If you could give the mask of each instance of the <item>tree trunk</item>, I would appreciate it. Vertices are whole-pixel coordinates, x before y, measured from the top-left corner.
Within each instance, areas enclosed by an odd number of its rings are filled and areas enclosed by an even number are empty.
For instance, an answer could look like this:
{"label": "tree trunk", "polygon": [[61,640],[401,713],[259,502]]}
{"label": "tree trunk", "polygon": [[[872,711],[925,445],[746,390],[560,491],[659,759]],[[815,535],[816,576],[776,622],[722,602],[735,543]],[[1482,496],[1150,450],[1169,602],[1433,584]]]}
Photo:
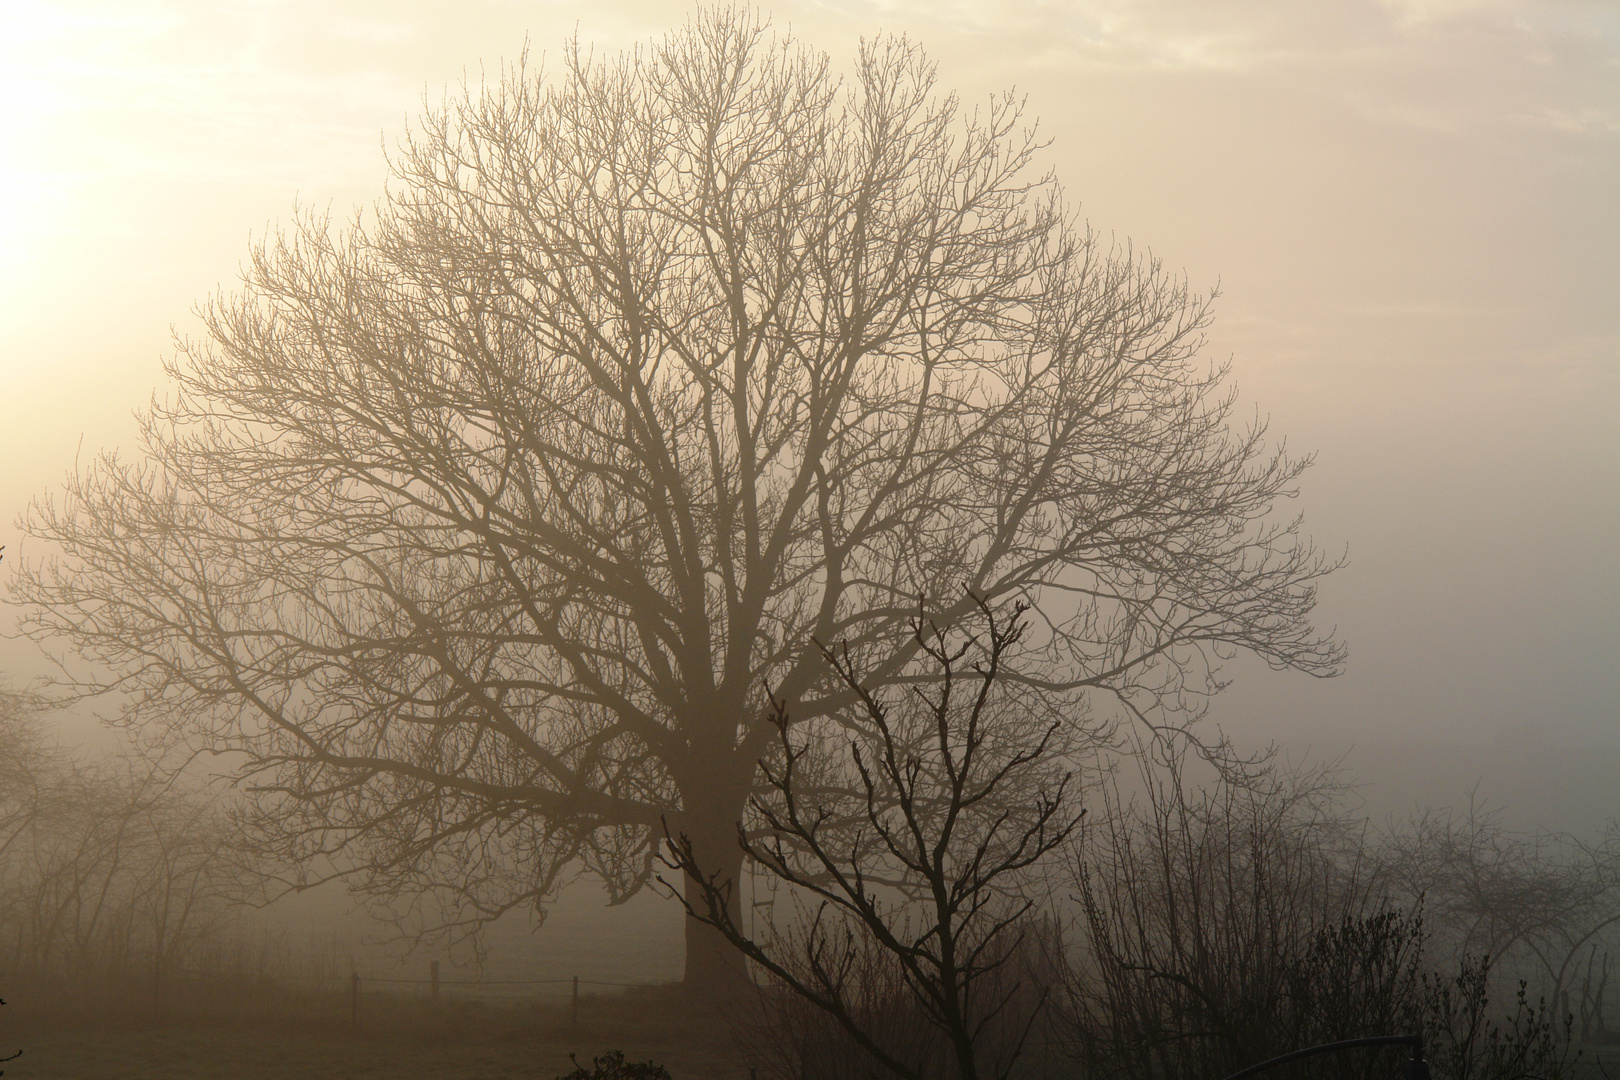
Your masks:
{"label": "tree trunk", "polygon": [[[683,833],[690,839],[694,857],[708,877],[731,884],[728,908],[734,925],[741,927],[741,890],[743,853],[737,839],[738,807],[725,807],[717,804],[696,806],[683,816]],[[703,997],[732,997],[747,989],[749,983],[743,958],[718,930],[688,915],[685,921],[685,959],[683,985],[688,991]],[[696,910],[703,910],[705,900],[695,880],[688,876],[684,884],[686,901]]]}

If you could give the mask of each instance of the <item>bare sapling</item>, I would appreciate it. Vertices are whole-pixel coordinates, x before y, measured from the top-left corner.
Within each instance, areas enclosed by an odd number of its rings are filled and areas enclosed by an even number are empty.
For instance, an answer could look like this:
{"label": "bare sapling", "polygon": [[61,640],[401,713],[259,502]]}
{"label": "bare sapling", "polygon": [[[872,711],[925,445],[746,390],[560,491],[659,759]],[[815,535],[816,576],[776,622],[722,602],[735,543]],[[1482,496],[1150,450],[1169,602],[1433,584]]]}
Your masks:
{"label": "bare sapling", "polygon": [[[699,887],[682,890],[690,916],[713,927],[774,983],[824,1011],[867,1053],[895,1076],[918,1080],[943,1068],[967,1080],[1008,1075],[1045,1000],[1045,990],[1005,976],[1037,900],[1028,894],[1034,868],[1070,837],[1082,815],[1072,805],[1063,722],[1030,711],[1005,660],[1026,632],[1023,603],[999,616],[983,598],[975,598],[979,633],[916,618],[912,627],[921,661],[908,687],[886,693],[870,690],[849,647],[817,645],[853,703],[825,737],[793,725],[783,700],[771,696],[779,752],[761,762],[763,784],[750,803],[752,814],[736,835],[744,853],[801,897],[801,925],[749,933],[737,915],[730,879],[700,861],[687,835],[671,834],[663,860]],[[903,985],[928,1025],[945,1037],[904,1046],[882,1036],[865,981],[888,977]],[[854,775],[851,783],[828,782],[840,766]]]}

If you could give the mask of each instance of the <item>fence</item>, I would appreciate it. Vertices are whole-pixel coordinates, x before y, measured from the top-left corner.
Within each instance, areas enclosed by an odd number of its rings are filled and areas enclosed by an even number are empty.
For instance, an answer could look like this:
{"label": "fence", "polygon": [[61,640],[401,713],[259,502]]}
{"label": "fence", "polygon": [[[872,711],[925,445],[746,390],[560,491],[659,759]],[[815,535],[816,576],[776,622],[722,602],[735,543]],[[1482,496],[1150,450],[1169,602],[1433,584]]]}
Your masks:
{"label": "fence", "polygon": [[[578,1025],[581,986],[620,988],[634,988],[651,984],[582,979],[577,975],[567,978],[533,979],[441,979],[440,961],[429,961],[429,974],[427,978],[388,976],[361,976],[357,971],[350,975],[351,1026],[358,1028],[360,1024],[362,984],[381,984],[389,986],[426,986],[431,1000],[438,1001],[445,988],[473,988],[476,997],[505,997],[528,996],[514,989],[522,987],[570,986],[570,1018],[572,1026]],[[498,988],[491,993],[488,988]]]}
{"label": "fence", "polygon": [[383,994],[412,1009],[428,1008],[446,998],[523,1004],[566,1005],[569,1026],[579,1027],[583,1000],[587,1006],[591,989],[624,990],[672,985],[667,983],[621,981],[574,976],[542,978],[495,978],[446,976],[439,960],[431,960],[423,976],[371,973],[357,970],[294,974],[284,971],[251,972],[172,966],[158,972],[126,972],[114,978],[98,978],[89,983],[26,977],[23,973],[12,973],[7,983],[21,1000],[76,1012],[104,1009],[125,1013],[133,1002],[144,1003],[152,1016],[187,1014],[201,1008],[209,1014],[224,1015],[289,1008],[313,1019],[360,1028],[367,996]]}

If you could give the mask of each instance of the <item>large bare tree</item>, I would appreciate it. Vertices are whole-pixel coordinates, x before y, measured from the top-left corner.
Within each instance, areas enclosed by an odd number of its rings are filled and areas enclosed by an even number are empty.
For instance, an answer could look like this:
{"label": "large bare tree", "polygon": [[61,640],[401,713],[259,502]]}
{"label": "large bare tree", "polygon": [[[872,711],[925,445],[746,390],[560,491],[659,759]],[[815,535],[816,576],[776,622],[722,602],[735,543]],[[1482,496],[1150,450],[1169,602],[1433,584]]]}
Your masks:
{"label": "large bare tree", "polygon": [[[1010,95],[968,112],[935,88],[932,66],[903,38],[864,44],[849,77],[745,13],[705,11],[658,44],[608,60],[572,46],[553,80],[519,66],[433,111],[393,156],[389,194],[344,228],[313,214],[254,248],[242,289],[205,305],[206,336],[177,346],[173,395],[147,412],[140,460],[104,457],[31,511],[25,527],[58,555],[22,569],[15,595],[32,606],[31,631],[95,662],[83,689],[124,691],[128,722],[235,756],[263,843],[300,866],[333,856],[382,896],[436,888],[450,919],[478,919],[548,896],[566,866],[587,866],[621,899],[643,885],[665,815],[706,867],[737,874],[736,825],[776,731],[766,716],[767,683],[797,722],[832,715],[841,691],[811,640],[847,643],[871,687],[902,675],[918,648],[906,625],[926,593],[943,625],[982,600],[1030,599],[1040,619],[1007,663],[1032,690],[1109,696],[1149,722],[1183,723],[1219,685],[1218,659],[1246,650],[1278,667],[1333,674],[1343,650],[1310,624],[1315,579],[1332,567],[1289,521],[1271,517],[1306,465],[1266,443],[1263,424],[1235,425],[1223,366],[1198,359],[1210,298],[1083,226],[1033,164],[1041,146]],[[718,933],[689,921],[686,978],[714,979],[730,961]]]}

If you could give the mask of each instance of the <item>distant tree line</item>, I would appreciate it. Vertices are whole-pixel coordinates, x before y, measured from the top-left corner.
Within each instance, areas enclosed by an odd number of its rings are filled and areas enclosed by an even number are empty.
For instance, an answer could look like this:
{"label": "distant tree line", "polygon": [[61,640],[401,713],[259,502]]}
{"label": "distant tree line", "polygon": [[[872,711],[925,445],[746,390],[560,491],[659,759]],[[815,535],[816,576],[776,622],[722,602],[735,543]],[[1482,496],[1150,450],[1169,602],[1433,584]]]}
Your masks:
{"label": "distant tree line", "polygon": [[46,732],[42,701],[26,693],[0,687],[0,971],[10,980],[139,989],[141,1005],[161,1000],[165,980],[186,971],[228,919],[232,899],[240,896],[242,878],[219,799],[177,780],[131,751],[80,761],[59,747]]}

